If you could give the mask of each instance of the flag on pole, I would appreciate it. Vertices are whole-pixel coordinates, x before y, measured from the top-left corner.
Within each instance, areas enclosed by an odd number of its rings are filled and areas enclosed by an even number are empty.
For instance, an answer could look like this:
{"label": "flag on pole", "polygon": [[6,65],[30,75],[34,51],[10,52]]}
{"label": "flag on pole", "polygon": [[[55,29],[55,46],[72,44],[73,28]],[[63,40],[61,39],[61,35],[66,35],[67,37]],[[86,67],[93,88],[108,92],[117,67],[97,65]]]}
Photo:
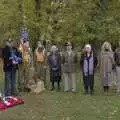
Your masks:
{"label": "flag on pole", "polygon": [[30,41],[29,40],[28,35],[28,31],[27,27],[23,27],[21,30],[21,36],[20,40],[22,40],[22,42]]}

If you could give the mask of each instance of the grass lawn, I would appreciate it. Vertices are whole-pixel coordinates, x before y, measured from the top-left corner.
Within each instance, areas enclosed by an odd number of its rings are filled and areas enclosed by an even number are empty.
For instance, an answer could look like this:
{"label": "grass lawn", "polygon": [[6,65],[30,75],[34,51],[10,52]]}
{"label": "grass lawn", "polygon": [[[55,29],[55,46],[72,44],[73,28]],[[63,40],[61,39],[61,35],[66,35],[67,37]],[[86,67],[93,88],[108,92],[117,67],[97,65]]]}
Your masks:
{"label": "grass lawn", "polygon": [[[114,91],[111,92],[111,95],[107,96],[104,96],[102,95],[99,76],[97,75],[95,82],[95,88],[96,92],[94,96],[87,96],[83,95],[83,90],[82,81],[79,79],[81,78],[78,74],[77,82],[77,86],[78,86],[76,94],[68,93],[64,93],[61,89],[61,92],[54,91],[52,92],[48,90],[39,95],[29,94],[24,94],[23,97],[25,101],[25,104],[23,105],[8,109],[8,110],[1,112],[0,113],[0,120],[120,120],[120,97],[116,96]],[[0,82],[1,86],[3,83],[2,79]]]}

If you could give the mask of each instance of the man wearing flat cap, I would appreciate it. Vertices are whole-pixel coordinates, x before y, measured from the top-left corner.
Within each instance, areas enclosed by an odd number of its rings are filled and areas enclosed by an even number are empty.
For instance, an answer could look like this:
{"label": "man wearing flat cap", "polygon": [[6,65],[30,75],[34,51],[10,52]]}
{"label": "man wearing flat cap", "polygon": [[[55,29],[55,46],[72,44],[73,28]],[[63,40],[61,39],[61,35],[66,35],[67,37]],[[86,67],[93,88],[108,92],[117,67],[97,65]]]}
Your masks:
{"label": "man wearing flat cap", "polygon": [[64,91],[66,92],[71,91],[72,92],[76,92],[76,74],[75,76],[76,70],[77,56],[75,52],[74,53],[73,48],[71,42],[67,42],[66,45],[66,50],[63,56],[63,62],[64,76]]}

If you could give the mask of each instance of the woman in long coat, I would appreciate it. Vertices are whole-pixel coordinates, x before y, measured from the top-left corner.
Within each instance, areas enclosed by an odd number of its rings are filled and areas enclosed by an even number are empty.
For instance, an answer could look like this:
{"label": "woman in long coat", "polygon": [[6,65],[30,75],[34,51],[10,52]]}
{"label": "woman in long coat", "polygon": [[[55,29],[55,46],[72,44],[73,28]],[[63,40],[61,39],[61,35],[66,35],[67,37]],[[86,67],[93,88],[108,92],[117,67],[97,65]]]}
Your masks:
{"label": "woman in long coat", "polygon": [[111,48],[111,44],[109,42],[105,42],[102,47],[101,55],[100,62],[100,68],[103,84],[103,86],[104,92],[108,92],[112,82],[112,75],[113,67],[115,62],[114,61],[114,55]]}
{"label": "woman in long coat", "polygon": [[50,90],[54,90],[55,88],[55,82],[57,82],[58,88],[58,90],[60,90],[60,86],[61,76],[61,57],[58,51],[58,49],[54,44],[51,48],[51,51],[49,56],[48,57],[48,62],[50,70],[50,80],[52,83],[52,89]]}

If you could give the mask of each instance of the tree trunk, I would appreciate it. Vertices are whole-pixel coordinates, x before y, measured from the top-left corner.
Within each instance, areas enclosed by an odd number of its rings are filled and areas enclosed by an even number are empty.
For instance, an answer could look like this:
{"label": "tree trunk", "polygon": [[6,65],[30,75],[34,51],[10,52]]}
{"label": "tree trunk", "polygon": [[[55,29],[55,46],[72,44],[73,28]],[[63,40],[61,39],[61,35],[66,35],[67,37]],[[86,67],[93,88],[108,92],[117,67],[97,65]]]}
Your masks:
{"label": "tree trunk", "polygon": [[42,1],[38,0],[35,0],[35,7],[37,16],[40,17],[40,2]]}
{"label": "tree trunk", "polygon": [[102,5],[103,8],[104,6],[105,10],[108,6],[108,0],[100,0],[100,1]]}

